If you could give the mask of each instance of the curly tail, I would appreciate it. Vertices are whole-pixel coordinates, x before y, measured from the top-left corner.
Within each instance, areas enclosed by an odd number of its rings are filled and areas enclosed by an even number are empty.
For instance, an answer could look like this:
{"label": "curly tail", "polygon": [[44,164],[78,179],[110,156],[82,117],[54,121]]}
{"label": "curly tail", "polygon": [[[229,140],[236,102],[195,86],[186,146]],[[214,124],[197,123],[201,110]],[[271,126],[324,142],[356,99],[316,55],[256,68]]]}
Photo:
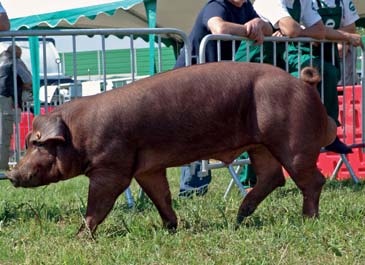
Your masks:
{"label": "curly tail", "polygon": [[316,88],[321,79],[320,75],[317,69],[313,67],[306,67],[302,69],[300,75],[300,79],[312,87]]}
{"label": "curly tail", "polygon": [[[318,84],[321,80],[321,79],[320,75],[317,69],[312,67],[306,67],[301,70],[301,74],[300,79],[302,80],[310,86],[316,89]],[[326,146],[330,144],[335,140],[337,133],[337,126],[335,122],[331,117],[327,116],[327,126],[326,135],[324,139],[324,144],[323,142],[322,146]]]}

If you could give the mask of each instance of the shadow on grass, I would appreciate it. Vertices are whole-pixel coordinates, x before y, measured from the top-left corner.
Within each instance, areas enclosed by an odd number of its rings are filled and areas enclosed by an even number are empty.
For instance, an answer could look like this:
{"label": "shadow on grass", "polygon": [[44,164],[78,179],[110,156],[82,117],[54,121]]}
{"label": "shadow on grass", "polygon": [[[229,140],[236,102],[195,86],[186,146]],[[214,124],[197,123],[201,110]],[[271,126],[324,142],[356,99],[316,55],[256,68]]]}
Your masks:
{"label": "shadow on grass", "polygon": [[[354,191],[359,192],[365,190],[365,181],[360,181],[360,182],[356,184],[353,180],[343,180],[339,181],[335,180],[332,181],[328,179],[323,187],[323,191],[329,191],[341,189],[345,188],[347,189],[351,189]],[[294,183],[290,183],[283,187],[280,187],[275,190],[275,197],[281,198],[282,197],[286,197],[301,194],[301,192],[297,186],[296,187]]]}
{"label": "shadow on grass", "polygon": [[360,182],[356,184],[353,180],[340,180],[342,181],[332,180],[334,181],[327,180],[326,185],[325,183],[324,189],[329,191],[344,188],[352,189],[357,192],[362,191],[365,189],[365,181],[360,181]]}
{"label": "shadow on grass", "polygon": [[4,202],[0,207],[0,219],[3,225],[8,225],[15,221],[22,219],[23,223],[34,219],[39,221],[44,220],[55,222],[59,222],[70,216],[75,215],[79,215],[81,210],[83,213],[85,209],[76,208],[72,208],[64,209],[55,205],[38,204],[24,203],[16,203]]}

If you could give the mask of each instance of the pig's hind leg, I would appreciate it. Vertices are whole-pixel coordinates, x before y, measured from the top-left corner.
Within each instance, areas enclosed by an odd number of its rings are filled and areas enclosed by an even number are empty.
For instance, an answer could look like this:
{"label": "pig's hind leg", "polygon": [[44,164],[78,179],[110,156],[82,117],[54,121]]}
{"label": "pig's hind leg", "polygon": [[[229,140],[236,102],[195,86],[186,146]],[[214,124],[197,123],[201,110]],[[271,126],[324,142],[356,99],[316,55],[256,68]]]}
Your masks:
{"label": "pig's hind leg", "polygon": [[284,161],[283,165],[288,172],[290,176],[302,192],[303,198],[303,215],[309,217],[317,217],[319,213],[319,200],[322,189],[325,182],[325,178],[318,169],[316,164],[318,153],[316,152],[303,152],[301,153],[297,153],[292,159]]}
{"label": "pig's hind leg", "polygon": [[171,230],[176,229],[177,225],[177,218],[175,213],[172,208],[172,204],[171,195],[169,188],[168,182],[166,176],[166,169],[160,171],[147,173],[136,176],[134,177],[143,190],[149,197],[155,205],[158,210],[163,222],[163,226]]}
{"label": "pig's hind leg", "polygon": [[237,224],[241,223],[245,217],[250,216],[254,212],[257,207],[273,190],[280,186],[285,186],[285,179],[283,174],[281,165],[273,156],[264,145],[260,145],[249,151],[250,160],[257,176],[257,182],[253,189],[247,194],[243,200],[238,212],[237,219]]}

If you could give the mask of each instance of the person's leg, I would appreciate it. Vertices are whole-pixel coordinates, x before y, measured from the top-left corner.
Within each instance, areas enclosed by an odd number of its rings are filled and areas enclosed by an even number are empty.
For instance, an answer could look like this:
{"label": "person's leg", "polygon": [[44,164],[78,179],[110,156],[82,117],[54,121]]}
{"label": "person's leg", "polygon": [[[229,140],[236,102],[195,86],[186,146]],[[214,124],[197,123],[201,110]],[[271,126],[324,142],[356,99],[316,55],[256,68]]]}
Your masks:
{"label": "person's leg", "polygon": [[201,161],[196,161],[187,166],[181,167],[180,185],[180,189],[179,196],[182,197],[192,197],[194,190],[196,193],[196,195],[201,196],[205,195],[208,190],[208,186],[211,181],[211,170],[208,171],[206,176],[200,176],[201,170]]}
{"label": "person's leg", "polygon": [[187,183],[191,180],[192,176],[190,172],[190,166],[182,166],[181,168],[180,183],[180,187],[179,196],[182,197],[191,197],[193,194],[193,188],[188,185]]}
{"label": "person's leg", "polygon": [[[242,169],[239,175],[240,182],[244,185],[245,188],[251,188],[255,186],[256,182],[256,174],[251,164],[247,164],[242,166]],[[247,152],[243,152],[238,158],[239,159],[245,159],[249,158]]]}
{"label": "person's leg", "polygon": [[0,169],[3,170],[7,170],[8,168],[9,157],[10,153],[9,148],[10,150],[10,144],[11,136],[13,132],[13,128],[14,116],[12,106],[12,99],[7,97],[1,97],[0,95]]}

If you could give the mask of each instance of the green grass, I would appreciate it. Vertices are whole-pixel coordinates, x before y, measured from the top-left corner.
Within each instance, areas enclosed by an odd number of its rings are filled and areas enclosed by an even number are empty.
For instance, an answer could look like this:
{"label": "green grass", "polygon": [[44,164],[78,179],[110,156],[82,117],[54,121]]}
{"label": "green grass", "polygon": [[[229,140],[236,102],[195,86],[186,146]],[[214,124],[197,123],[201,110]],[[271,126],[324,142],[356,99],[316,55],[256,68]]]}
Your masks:
{"label": "green grass", "polygon": [[[179,227],[176,233],[172,234],[162,228],[160,218],[154,206],[149,201],[138,200],[135,209],[127,209],[124,195],[120,197],[108,218],[99,226],[95,241],[75,238],[75,234],[81,224],[86,205],[88,180],[82,176],[68,181],[34,189],[16,189],[6,180],[0,182],[0,264],[347,264],[365,264],[365,235],[365,208],[364,183],[356,186],[351,182],[327,182],[322,193],[320,205],[320,219],[303,219],[301,215],[302,196],[292,181],[288,180],[286,186],[276,190],[263,202],[252,216],[246,219],[239,229],[235,231],[235,218],[241,199],[237,188],[233,188],[227,200],[223,200],[223,195],[230,179],[227,170],[216,170],[207,196],[190,199],[177,199],[179,170],[174,168],[168,171],[174,207],[179,219]],[[135,198],[139,188],[133,182],[132,188]]]}

